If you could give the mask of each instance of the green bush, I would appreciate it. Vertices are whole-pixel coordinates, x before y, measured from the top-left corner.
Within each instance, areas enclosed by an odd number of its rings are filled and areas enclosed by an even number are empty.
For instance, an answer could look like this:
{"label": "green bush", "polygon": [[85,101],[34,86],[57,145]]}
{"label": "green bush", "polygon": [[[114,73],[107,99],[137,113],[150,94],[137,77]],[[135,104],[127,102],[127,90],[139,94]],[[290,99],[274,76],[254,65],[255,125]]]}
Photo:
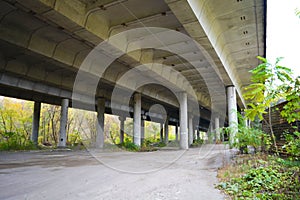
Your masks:
{"label": "green bush", "polygon": [[283,147],[285,150],[286,148],[287,153],[291,155],[291,158],[296,160],[300,160],[300,132],[295,132],[292,134],[285,134],[286,143]]}
{"label": "green bush", "polygon": [[204,140],[200,138],[199,138],[195,140],[194,140],[192,144],[190,145],[193,147],[197,147],[201,146],[204,142]]}
{"label": "green bush", "polygon": [[299,184],[300,174],[300,167],[295,165],[289,166],[283,164],[282,159],[272,159],[274,160],[268,161],[258,160],[259,166],[255,166],[256,168],[250,167],[248,171],[243,176],[236,178],[232,178],[230,181],[221,183],[217,186],[226,193],[235,199],[299,199],[300,183]]}
{"label": "green bush", "polygon": [[263,131],[258,129],[245,127],[239,127],[239,130],[237,134],[236,135],[237,142],[234,143],[233,146],[240,149],[241,153],[248,153],[248,146],[252,146],[256,152],[259,147],[260,147],[264,150],[268,150],[270,148],[271,142],[271,137],[263,132]]}
{"label": "green bush", "polygon": [[36,149],[35,145],[23,135],[21,135],[15,132],[5,132],[1,134],[2,137],[0,141],[0,150],[25,150]]}
{"label": "green bush", "polygon": [[125,138],[124,142],[121,144],[122,147],[129,151],[137,151],[139,150],[139,146],[138,146],[132,142],[133,141],[128,138]]}
{"label": "green bush", "polygon": [[71,146],[75,146],[83,142],[82,141],[80,134],[77,132],[74,133],[70,133],[68,136],[68,141]]}

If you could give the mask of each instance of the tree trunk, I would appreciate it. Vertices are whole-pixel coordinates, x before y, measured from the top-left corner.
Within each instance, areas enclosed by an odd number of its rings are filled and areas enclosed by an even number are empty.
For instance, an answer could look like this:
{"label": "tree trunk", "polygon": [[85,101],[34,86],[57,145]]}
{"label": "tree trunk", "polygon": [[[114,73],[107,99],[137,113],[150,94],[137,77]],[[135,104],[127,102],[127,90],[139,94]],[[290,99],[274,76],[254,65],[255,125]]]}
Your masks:
{"label": "tree trunk", "polygon": [[272,122],[271,107],[270,105],[269,107],[269,114],[268,112],[269,116],[269,124],[272,140],[273,138],[273,142],[275,149],[276,154],[278,155],[278,149],[276,141],[276,138],[273,131]]}

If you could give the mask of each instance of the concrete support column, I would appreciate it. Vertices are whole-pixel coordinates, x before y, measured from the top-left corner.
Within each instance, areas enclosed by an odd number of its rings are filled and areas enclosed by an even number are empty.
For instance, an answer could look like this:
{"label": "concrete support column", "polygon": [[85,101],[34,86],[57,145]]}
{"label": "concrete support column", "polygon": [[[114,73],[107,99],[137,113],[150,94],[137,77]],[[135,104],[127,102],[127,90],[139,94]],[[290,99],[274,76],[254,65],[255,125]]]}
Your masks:
{"label": "concrete support column", "polygon": [[194,135],[193,119],[193,116],[190,112],[188,122],[188,132],[189,138],[188,142],[189,140],[188,144],[191,145],[193,143]]}
{"label": "concrete support column", "polygon": [[141,119],[141,143],[143,143],[145,138],[145,120],[143,119]]}
{"label": "concrete support column", "polygon": [[215,130],[216,138],[216,142],[220,142],[221,141],[220,138],[220,130],[219,121],[219,117],[216,117],[215,120]]}
{"label": "concrete support column", "polygon": [[61,147],[65,147],[66,145],[66,138],[67,140],[66,134],[67,124],[68,116],[68,112],[69,100],[67,99],[62,99],[61,106],[61,110],[60,127],[60,132],[58,146]]}
{"label": "concrete support column", "polygon": [[163,142],[164,141],[163,130],[163,123],[160,123],[160,142]]}
{"label": "concrete support column", "polygon": [[176,140],[177,142],[179,138],[178,135],[178,124],[176,124],[175,127],[175,132]]}
{"label": "concrete support column", "polygon": [[183,149],[188,149],[188,117],[187,100],[187,93],[183,92],[179,94],[180,96],[179,100],[180,106],[180,148]]}
{"label": "concrete support column", "polygon": [[32,125],[32,129],[31,140],[36,146],[38,143],[38,137],[39,127],[40,117],[41,103],[39,102],[34,102],[33,120]]}
{"label": "concrete support column", "polygon": [[120,126],[120,143],[121,145],[124,141],[124,125],[126,118],[127,117],[119,116]]}
{"label": "concrete support column", "polygon": [[236,91],[236,90],[234,86],[231,86],[227,87],[227,94],[228,112],[228,116],[229,126],[231,127],[230,138],[230,144],[232,145],[235,141],[235,136],[238,130],[238,125],[237,108]]}
{"label": "concrete support column", "polygon": [[168,127],[169,123],[169,117],[167,117],[164,125],[164,129],[165,133],[164,141],[167,145],[168,144],[169,138],[169,131]]}
{"label": "concrete support column", "polygon": [[100,149],[104,147],[104,123],[105,103],[105,99],[103,98],[98,98],[97,101],[97,118],[96,131],[97,131],[96,135],[96,139],[95,148],[99,148]]}
{"label": "concrete support column", "polygon": [[134,144],[138,146],[141,146],[141,94],[139,93],[135,93],[134,96],[134,120],[133,118],[134,124],[134,129],[133,136],[134,134],[133,141],[134,139]]}
{"label": "concrete support column", "polygon": [[245,127],[249,127],[249,122],[247,118],[246,117],[244,112],[241,113],[244,119],[244,121]]}

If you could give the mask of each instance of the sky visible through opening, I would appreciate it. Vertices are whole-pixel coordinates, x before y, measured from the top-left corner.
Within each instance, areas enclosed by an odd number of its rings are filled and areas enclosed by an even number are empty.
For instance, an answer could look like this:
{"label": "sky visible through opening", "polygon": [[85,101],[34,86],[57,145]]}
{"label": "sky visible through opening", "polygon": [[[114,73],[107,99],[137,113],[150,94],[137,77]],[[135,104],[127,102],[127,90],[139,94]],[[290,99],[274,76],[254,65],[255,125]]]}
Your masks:
{"label": "sky visible through opening", "polygon": [[295,14],[295,10],[297,7],[300,11],[300,0],[268,0],[267,3],[267,48],[266,46],[267,54],[267,58],[274,63],[276,57],[283,57],[285,58],[281,61],[281,65],[288,67],[293,69],[295,75],[300,75],[300,18]]}

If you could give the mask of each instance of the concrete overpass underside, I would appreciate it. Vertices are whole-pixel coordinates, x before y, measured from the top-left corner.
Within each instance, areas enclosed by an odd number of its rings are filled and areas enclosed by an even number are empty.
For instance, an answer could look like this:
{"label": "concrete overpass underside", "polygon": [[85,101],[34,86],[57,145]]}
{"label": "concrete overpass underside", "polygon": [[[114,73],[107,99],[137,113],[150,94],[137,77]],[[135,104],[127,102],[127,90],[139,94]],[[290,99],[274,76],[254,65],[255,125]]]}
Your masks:
{"label": "concrete overpass underside", "polygon": [[[180,126],[180,140],[181,148],[186,149],[193,140],[194,129],[209,130],[216,130],[225,123],[234,124],[237,120],[236,115],[229,111],[243,108],[245,104],[242,87],[250,83],[250,70],[259,64],[256,55],[265,56],[266,2],[262,0],[225,0],[150,0],[0,0],[0,95],[36,101],[37,111],[41,102],[62,105],[62,117],[69,106],[98,111],[98,122],[99,148],[104,144],[102,140],[104,113],[133,117],[135,122],[134,139],[136,144],[140,146],[141,134],[140,124],[142,120],[151,120],[167,124]],[[65,134],[62,126],[60,142],[61,147],[65,145]],[[165,111],[151,109],[156,105],[161,105]],[[33,128],[33,141],[37,138],[38,130]],[[39,111],[34,113],[37,120]]]}

